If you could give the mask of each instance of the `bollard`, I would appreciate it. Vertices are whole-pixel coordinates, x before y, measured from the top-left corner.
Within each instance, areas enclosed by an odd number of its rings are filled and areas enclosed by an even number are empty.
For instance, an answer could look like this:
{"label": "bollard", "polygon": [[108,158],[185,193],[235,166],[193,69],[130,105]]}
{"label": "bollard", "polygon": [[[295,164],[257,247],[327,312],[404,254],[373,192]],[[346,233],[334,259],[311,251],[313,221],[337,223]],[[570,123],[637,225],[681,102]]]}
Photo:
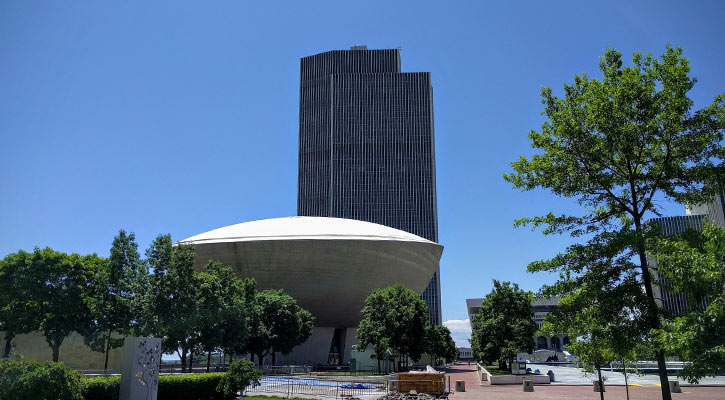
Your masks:
{"label": "bollard", "polygon": [[525,392],[534,392],[534,388],[533,381],[529,379],[524,379],[522,385],[524,393]]}
{"label": "bollard", "polygon": [[600,382],[599,380],[595,380],[594,382],[593,380],[593,391],[596,392],[606,392],[606,388],[605,390],[603,383],[600,388]]}
{"label": "bollard", "polygon": [[550,381],[551,382],[555,382],[555,376],[553,371],[551,370],[550,369],[547,373],[548,377],[549,375]]}
{"label": "bollard", "polygon": [[461,380],[456,380],[455,385],[455,392],[464,392],[466,391],[465,386],[465,381]]}
{"label": "bollard", "polygon": [[679,381],[675,380],[676,381],[669,381],[670,392],[673,393],[681,393],[681,389]]}

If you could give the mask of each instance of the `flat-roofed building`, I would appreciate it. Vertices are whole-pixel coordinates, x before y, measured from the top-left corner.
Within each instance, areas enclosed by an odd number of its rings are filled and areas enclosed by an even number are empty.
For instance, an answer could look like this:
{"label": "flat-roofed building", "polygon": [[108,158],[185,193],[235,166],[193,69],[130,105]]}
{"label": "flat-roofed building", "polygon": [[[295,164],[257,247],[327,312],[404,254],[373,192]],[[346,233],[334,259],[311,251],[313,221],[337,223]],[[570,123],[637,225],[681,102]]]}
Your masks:
{"label": "flat-roofed building", "polygon": [[[298,215],[346,218],[371,222],[402,230],[438,243],[434,128],[433,111],[433,91],[429,72],[402,72],[399,49],[369,49],[365,46],[356,46],[349,50],[334,50],[301,58],[300,75]],[[441,325],[440,272],[436,270],[422,294],[428,308],[432,324]]]}

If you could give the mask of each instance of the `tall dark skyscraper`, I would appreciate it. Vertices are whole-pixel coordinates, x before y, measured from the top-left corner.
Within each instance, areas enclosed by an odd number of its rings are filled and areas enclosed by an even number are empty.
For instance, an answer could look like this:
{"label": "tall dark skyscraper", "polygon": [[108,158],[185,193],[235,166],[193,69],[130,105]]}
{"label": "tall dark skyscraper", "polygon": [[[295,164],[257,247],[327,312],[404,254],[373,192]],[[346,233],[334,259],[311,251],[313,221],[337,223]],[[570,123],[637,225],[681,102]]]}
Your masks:
{"label": "tall dark skyscraper", "polygon": [[[333,50],[301,59],[298,204],[298,215],[346,218],[369,221],[406,231],[438,243],[433,111],[433,92],[428,72],[402,73],[399,49],[369,50],[363,45],[347,50]],[[428,306],[432,323],[441,325],[440,274],[438,269],[422,296]]]}

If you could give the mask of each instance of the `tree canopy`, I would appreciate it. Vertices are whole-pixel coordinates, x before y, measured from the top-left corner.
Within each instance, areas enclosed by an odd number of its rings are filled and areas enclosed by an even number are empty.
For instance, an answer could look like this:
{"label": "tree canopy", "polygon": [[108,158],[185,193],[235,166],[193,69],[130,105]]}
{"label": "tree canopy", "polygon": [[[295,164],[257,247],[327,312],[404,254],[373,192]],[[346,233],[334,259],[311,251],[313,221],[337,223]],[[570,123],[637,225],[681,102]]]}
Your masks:
{"label": "tree canopy", "polygon": [[38,329],[40,325],[40,308],[34,293],[36,289],[33,279],[35,275],[31,272],[34,254],[21,250],[15,253],[10,254],[0,261],[0,330],[5,332],[5,344],[3,357],[8,357],[10,353],[12,340],[18,334],[24,334]]}
{"label": "tree canopy", "polygon": [[[543,289],[547,295],[569,295],[580,282],[596,274],[611,276],[611,286],[601,288],[607,292],[636,281],[645,291],[646,298],[631,311],[651,329],[660,329],[660,313],[654,299],[652,278],[647,265],[645,219],[662,213],[659,201],[663,198],[690,204],[702,203],[711,197],[723,181],[722,146],[725,110],[725,95],[717,96],[711,106],[692,112],[693,101],[687,95],[697,81],[689,76],[690,64],[680,48],[668,46],[660,58],[634,53],[631,66],[624,67],[621,53],[610,48],[606,51],[599,64],[602,79],[591,78],[585,74],[575,76],[573,84],[564,84],[564,98],[557,97],[550,88],[543,88],[541,94],[546,120],[540,131],[532,131],[528,134],[536,154],[512,162],[513,172],[504,175],[505,179],[521,190],[545,189],[555,195],[575,199],[582,208],[580,215],[557,215],[553,212],[537,217],[519,219],[516,224],[543,228],[543,234],[567,233],[582,241],[568,247],[566,252],[551,259],[530,263],[529,271],[558,271],[561,278],[557,283]],[[670,399],[663,348],[658,348],[657,355],[663,398]]]}
{"label": "tree canopy", "polygon": [[293,348],[305,342],[312,332],[314,322],[314,318],[310,312],[298,306],[296,300],[281,290],[268,289],[258,292],[255,298],[256,306],[256,313],[252,314],[250,324],[250,338],[247,350],[258,356],[260,366],[264,356],[268,354],[272,355],[272,363],[276,364],[276,353],[289,354]]}
{"label": "tree canopy", "polygon": [[130,335],[140,322],[138,310],[144,306],[144,300],[148,286],[148,269],[138,253],[135,235],[121,230],[118,235],[114,238],[109,259],[99,263],[94,275],[88,295],[88,304],[91,314],[91,323],[87,330],[86,340],[92,350],[105,353],[104,371],[108,366],[108,358],[110,349],[122,346],[124,341],[123,336],[114,338],[112,334],[123,335]]}
{"label": "tree canopy", "polygon": [[531,304],[533,297],[531,293],[519,289],[518,285],[494,280],[492,291],[486,295],[482,302],[481,308],[474,318],[471,339],[472,350],[477,359],[487,362],[498,360],[503,367],[508,366],[519,352],[532,352],[535,345],[533,337],[536,331]]}
{"label": "tree canopy", "polygon": [[81,256],[77,254],[67,254],[47,248],[37,249],[33,252],[31,267],[28,272],[32,274],[32,279],[35,284],[31,292],[31,297],[38,305],[40,313],[40,329],[52,351],[52,361],[58,361],[60,347],[64,340],[73,332],[85,332],[91,319],[91,313],[87,305],[88,285],[99,265],[103,263],[103,259],[95,255]]}
{"label": "tree canopy", "polygon": [[454,362],[458,357],[458,350],[449,330],[450,329],[444,326],[437,325],[433,326],[428,326],[426,333],[426,346],[424,351],[434,358],[433,362],[435,363],[435,358],[439,358],[448,362]]}
{"label": "tree canopy", "polygon": [[403,361],[409,357],[415,361],[419,360],[425,350],[425,343],[426,329],[428,322],[428,311],[424,301],[413,291],[399,284],[373,291],[366,299],[362,313],[363,317],[357,330],[358,346],[362,351],[369,345],[373,346],[379,361],[388,348]]}

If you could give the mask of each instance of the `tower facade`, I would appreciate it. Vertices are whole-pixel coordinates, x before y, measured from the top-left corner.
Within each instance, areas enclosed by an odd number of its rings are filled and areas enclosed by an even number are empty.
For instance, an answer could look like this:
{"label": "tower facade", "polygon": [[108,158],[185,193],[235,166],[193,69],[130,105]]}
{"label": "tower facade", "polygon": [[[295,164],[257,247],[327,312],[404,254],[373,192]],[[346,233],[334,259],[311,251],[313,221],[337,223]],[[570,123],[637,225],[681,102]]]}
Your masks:
{"label": "tower facade", "polygon": [[[329,51],[301,59],[299,142],[298,215],[346,218],[372,222],[409,232],[438,243],[432,85],[429,72],[401,73],[400,53],[398,49],[368,50],[364,45],[347,50]],[[429,309],[431,324],[441,324],[439,268],[422,295]]]}
{"label": "tower facade", "polygon": [[685,207],[687,215],[706,215],[710,223],[719,225],[725,227],[725,190],[713,196],[712,200],[708,203]]}
{"label": "tower facade", "polygon": [[[657,272],[657,254],[649,254],[647,258],[648,266],[653,273],[655,284],[653,287],[654,296],[656,301],[660,307],[672,315],[685,315],[689,310],[688,297],[687,293],[679,292],[674,292],[666,289],[669,285],[669,281]],[[689,230],[702,231],[704,227],[704,219],[707,215],[694,215],[690,214],[685,216],[663,217],[650,219],[649,223],[658,224],[663,235],[668,236],[677,236],[682,234]],[[701,306],[706,307],[709,302],[707,298]]]}

